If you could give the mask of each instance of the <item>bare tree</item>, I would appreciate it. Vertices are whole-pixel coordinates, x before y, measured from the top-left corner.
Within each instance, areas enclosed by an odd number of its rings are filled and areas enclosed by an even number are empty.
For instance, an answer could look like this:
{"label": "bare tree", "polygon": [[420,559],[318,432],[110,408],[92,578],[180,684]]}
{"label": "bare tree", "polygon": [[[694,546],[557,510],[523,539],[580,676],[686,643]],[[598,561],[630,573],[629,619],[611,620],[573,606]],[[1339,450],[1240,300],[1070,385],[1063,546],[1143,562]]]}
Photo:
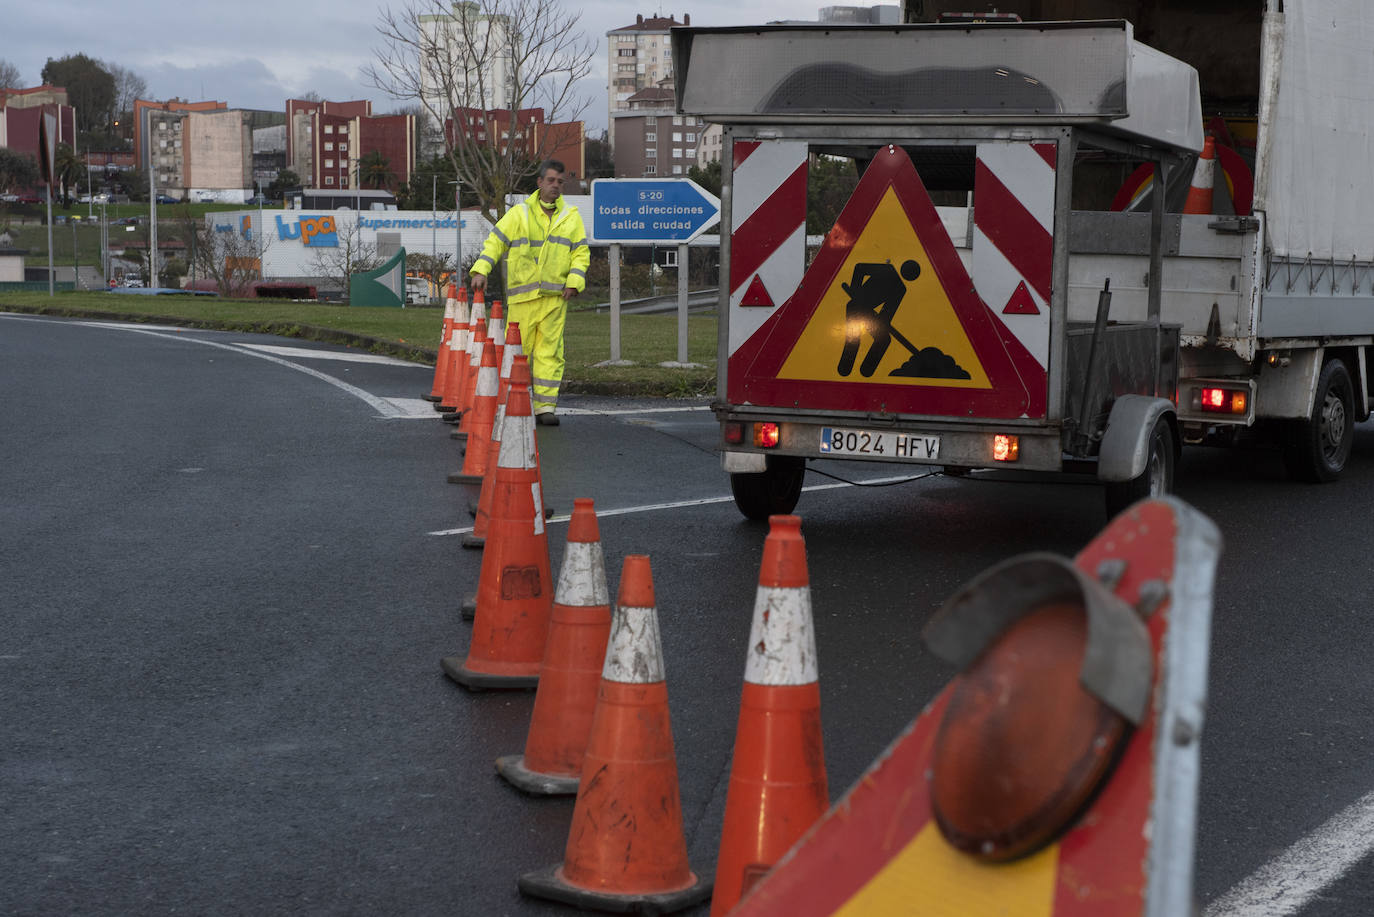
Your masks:
{"label": "bare tree", "polygon": [[376,245],[363,239],[361,225],[354,221],[347,227],[340,226],[336,229],[337,247],[323,247],[315,249],[312,258],[313,274],[341,287],[344,302],[348,301],[350,280],[353,274],[371,270],[380,266],[383,260],[378,254]]}
{"label": "bare tree", "polygon": [[480,123],[472,125],[461,110],[475,110],[543,108],[548,123],[578,119],[588,102],[574,91],[578,81],[589,74],[595,45],[574,25],[578,18],[558,0],[478,0],[454,5],[445,0],[403,0],[399,6],[383,9],[378,27],[382,43],[363,72],[372,85],[401,101],[421,104],[430,122],[442,129],[447,118],[455,121],[443,147],[465,189],[475,191],[484,215],[493,222],[504,212],[506,196],[535,171],[546,154],[546,133],[531,124],[488,124],[484,114]]}
{"label": "bare tree", "polygon": [[115,80],[114,114],[116,118],[131,118],[135,100],[141,98],[146,98],[148,90],[146,80],[132,70],[111,62],[103,62],[105,68]]}
{"label": "bare tree", "polygon": [[248,295],[252,283],[260,279],[261,273],[260,265],[271,245],[271,238],[265,234],[260,238],[241,226],[216,225],[212,214],[200,220],[190,216],[188,208],[185,216],[178,220],[175,231],[186,245],[188,261],[197,275],[213,282],[222,297],[243,297]]}
{"label": "bare tree", "polygon": [[5,59],[0,59],[0,89],[18,89],[23,88],[21,73],[17,66]]}

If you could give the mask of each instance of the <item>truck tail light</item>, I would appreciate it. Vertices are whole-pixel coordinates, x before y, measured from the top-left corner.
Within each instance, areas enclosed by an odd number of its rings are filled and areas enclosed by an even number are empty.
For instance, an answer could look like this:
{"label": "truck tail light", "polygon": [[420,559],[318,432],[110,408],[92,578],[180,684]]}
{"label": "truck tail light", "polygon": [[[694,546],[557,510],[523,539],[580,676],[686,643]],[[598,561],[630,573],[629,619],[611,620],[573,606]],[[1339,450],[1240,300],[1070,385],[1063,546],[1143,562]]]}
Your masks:
{"label": "truck tail light", "polygon": [[1246,413],[1248,406],[1248,392],[1245,390],[1216,387],[1206,387],[1201,389],[1199,408],[1204,412],[1225,414],[1242,415]]}
{"label": "truck tail light", "polygon": [[774,422],[763,422],[754,424],[754,446],[761,448],[776,448],[780,442],[780,425]]}
{"label": "truck tail light", "polygon": [[997,434],[993,438],[993,459],[1000,462],[1015,462],[1019,457],[1019,439],[1017,435]]}
{"label": "truck tail light", "polygon": [[739,422],[726,422],[723,426],[723,438],[726,443],[733,444],[740,444],[744,442],[744,424]]}

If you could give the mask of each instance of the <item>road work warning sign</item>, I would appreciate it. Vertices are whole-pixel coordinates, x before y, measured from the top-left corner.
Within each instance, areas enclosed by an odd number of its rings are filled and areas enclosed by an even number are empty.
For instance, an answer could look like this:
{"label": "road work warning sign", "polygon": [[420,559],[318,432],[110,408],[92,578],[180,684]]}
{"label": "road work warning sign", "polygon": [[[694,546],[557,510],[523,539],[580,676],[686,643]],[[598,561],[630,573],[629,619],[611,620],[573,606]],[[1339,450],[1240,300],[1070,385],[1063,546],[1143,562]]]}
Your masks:
{"label": "road work warning sign", "polygon": [[1044,415],[1046,372],[980,299],[911,161],[900,148],[885,147],[869,166],[794,295],[730,358],[730,400],[765,405],[1001,418]]}

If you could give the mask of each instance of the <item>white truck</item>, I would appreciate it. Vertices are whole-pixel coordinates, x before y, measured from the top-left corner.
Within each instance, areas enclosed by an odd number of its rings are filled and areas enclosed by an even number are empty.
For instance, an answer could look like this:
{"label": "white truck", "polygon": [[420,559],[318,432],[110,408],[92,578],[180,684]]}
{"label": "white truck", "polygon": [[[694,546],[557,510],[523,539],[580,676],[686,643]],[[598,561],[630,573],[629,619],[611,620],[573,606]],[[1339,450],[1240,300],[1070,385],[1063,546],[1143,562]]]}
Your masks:
{"label": "white truck", "polygon": [[[1162,0],[1025,0],[1017,17],[953,16],[963,4],[908,0],[905,26],[804,25],[673,30],[679,110],[723,125],[721,324],[716,404],[723,458],[740,511],[755,519],[796,506],[807,460],[842,458],[942,466],[948,471],[1010,467],[1092,475],[1105,484],[1109,512],[1169,489],[1182,443],[1226,444],[1250,428],[1277,441],[1291,475],[1316,482],[1335,479],[1350,457],[1354,423],[1370,416],[1370,349],[1374,344],[1374,186],[1366,167],[1374,141],[1374,6],[1357,0],[1233,0],[1179,4]],[[807,176],[817,157],[843,157],[858,164],[856,189],[809,263],[806,244]],[[1206,135],[1218,153],[1213,213],[1181,213]]]}

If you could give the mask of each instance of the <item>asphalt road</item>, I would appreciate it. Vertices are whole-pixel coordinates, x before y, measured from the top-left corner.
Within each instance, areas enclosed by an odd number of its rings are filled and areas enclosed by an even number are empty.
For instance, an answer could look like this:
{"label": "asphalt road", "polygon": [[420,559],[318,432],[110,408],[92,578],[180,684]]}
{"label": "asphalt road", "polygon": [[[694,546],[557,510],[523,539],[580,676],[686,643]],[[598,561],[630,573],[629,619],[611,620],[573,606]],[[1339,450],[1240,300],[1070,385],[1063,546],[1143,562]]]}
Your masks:
{"label": "asphalt road", "polygon": [[[492,759],[522,749],[532,693],[469,695],[441,676],[438,659],[467,648],[457,606],[474,589],[481,558],[449,532],[470,523],[445,475],[459,467],[457,446],[418,395],[430,385],[429,369],[276,338],[0,315],[0,914],[555,914],[566,910],[520,898],[515,876],[561,859],[573,801],[524,798],[493,775]],[[1373,790],[1367,516],[1374,489],[1374,425],[1359,426],[1353,465],[1339,483],[1319,487],[1289,483],[1274,452],[1185,450],[1178,493],[1216,521],[1227,541],[1218,579],[1198,837],[1197,898],[1204,908]],[[694,869],[713,871],[763,529],[738,517],[712,449],[717,430],[700,404],[567,397],[564,425],[538,430],[547,503],[565,513],[576,496],[591,496],[604,513],[601,527],[612,591],[626,553],[651,555],[662,628],[688,845]],[[1074,554],[1103,526],[1101,491],[1093,485],[931,478],[895,487],[814,489],[800,503],[811,568],[831,796],[837,798],[951,676],[919,643],[919,629],[948,594],[988,565],[1029,549]],[[1300,909],[1250,912],[1355,917],[1374,912],[1374,875],[1359,854]],[[901,470],[853,463],[824,466],[849,480],[883,478]],[[550,545],[556,569],[566,525],[551,524]]]}

